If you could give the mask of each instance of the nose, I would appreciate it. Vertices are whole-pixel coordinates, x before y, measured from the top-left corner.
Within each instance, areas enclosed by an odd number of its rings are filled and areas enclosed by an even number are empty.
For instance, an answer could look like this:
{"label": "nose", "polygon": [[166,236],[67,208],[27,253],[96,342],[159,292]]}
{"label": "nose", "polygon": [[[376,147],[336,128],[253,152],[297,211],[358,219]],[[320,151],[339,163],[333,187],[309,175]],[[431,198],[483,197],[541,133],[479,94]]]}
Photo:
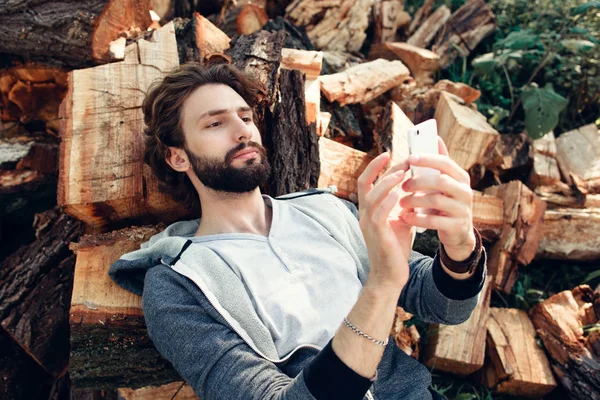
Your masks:
{"label": "nose", "polygon": [[237,141],[249,141],[253,135],[253,131],[250,124],[244,121],[242,117],[237,117],[233,132]]}

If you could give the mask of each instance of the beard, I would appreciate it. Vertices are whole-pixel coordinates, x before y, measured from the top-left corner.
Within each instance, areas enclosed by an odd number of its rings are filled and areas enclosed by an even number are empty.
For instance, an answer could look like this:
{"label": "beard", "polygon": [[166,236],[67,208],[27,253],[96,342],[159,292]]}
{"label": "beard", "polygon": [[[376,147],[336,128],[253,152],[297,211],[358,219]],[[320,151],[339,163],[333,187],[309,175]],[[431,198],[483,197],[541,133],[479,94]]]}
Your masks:
{"label": "beard", "polygon": [[[268,162],[265,148],[256,142],[248,142],[248,144],[243,143],[228,151],[224,158],[198,156],[186,148],[185,150],[187,154],[194,172],[200,181],[206,186],[214,190],[231,193],[244,193],[253,191],[258,187],[265,184],[270,176],[271,168]],[[232,162],[236,154],[249,147],[256,149],[259,155],[253,158],[247,159],[242,167],[233,167]]]}

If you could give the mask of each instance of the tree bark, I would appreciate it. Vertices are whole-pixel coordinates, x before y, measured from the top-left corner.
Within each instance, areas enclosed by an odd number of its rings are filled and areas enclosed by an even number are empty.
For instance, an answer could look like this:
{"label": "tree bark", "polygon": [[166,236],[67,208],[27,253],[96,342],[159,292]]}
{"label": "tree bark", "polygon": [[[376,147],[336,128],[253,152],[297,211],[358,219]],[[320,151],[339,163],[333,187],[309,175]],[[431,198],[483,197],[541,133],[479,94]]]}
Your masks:
{"label": "tree bark", "polygon": [[77,240],[83,232],[83,224],[62,213],[54,220],[51,228],[30,245],[23,247],[6,259],[0,266],[0,324],[20,345],[29,354],[52,375],[56,377],[64,371],[68,364],[69,343],[68,338],[68,317],[73,271],[75,260],[68,247],[70,242]]}
{"label": "tree bark", "polygon": [[41,2],[33,0],[16,1],[16,0],[0,3],[0,18],[3,22],[0,26],[0,53],[14,54],[29,60],[33,60],[52,65],[70,68],[80,68],[110,61],[109,48],[110,42],[118,38],[120,34],[137,29],[144,32],[151,22],[148,1],[118,0],[90,0],[85,2],[74,0],[61,0],[49,2]]}
{"label": "tree bark", "polygon": [[277,196],[317,186],[320,171],[319,166],[319,151],[318,142],[319,138],[316,134],[316,124],[306,125],[306,109],[304,97],[304,81],[303,74],[296,70],[280,70],[279,88],[281,95],[281,102],[277,104],[272,119],[268,123],[271,127],[268,144],[271,151],[272,177],[269,191],[271,196]]}
{"label": "tree bark", "polygon": [[600,399],[600,375],[598,371],[600,363],[600,337],[592,332],[587,334],[581,326],[597,323],[600,318],[600,292],[595,292],[587,285],[581,285],[571,290],[567,290],[559,293],[534,306],[529,313],[537,332],[550,356],[552,369],[560,382],[569,394],[569,398],[579,400]]}

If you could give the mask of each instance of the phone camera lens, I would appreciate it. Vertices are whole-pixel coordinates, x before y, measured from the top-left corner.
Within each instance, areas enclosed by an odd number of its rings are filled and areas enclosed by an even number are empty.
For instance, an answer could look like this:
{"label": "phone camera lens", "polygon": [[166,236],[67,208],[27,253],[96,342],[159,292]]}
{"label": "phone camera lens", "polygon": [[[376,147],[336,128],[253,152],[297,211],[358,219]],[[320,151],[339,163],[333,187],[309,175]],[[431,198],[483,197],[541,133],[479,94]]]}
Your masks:
{"label": "phone camera lens", "polygon": [[419,130],[418,131],[417,129],[416,134],[419,135]]}

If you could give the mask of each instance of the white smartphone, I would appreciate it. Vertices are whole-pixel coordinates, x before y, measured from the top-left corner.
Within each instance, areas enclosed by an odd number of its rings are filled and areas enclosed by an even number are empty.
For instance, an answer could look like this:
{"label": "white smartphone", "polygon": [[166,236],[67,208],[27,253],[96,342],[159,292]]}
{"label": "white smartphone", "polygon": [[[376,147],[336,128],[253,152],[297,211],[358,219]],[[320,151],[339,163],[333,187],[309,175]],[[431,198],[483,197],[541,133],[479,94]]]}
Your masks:
{"label": "white smartphone", "polygon": [[[408,134],[409,154],[438,154],[438,142],[437,125],[435,119],[429,119],[409,129]],[[413,178],[418,176],[429,175],[440,175],[440,171],[432,168],[411,166],[411,174]],[[416,208],[414,212],[425,214],[429,213],[431,210],[424,208]],[[425,191],[416,193],[415,196],[431,193],[436,193],[436,191]],[[423,228],[417,227],[417,232],[421,233],[427,229]]]}

